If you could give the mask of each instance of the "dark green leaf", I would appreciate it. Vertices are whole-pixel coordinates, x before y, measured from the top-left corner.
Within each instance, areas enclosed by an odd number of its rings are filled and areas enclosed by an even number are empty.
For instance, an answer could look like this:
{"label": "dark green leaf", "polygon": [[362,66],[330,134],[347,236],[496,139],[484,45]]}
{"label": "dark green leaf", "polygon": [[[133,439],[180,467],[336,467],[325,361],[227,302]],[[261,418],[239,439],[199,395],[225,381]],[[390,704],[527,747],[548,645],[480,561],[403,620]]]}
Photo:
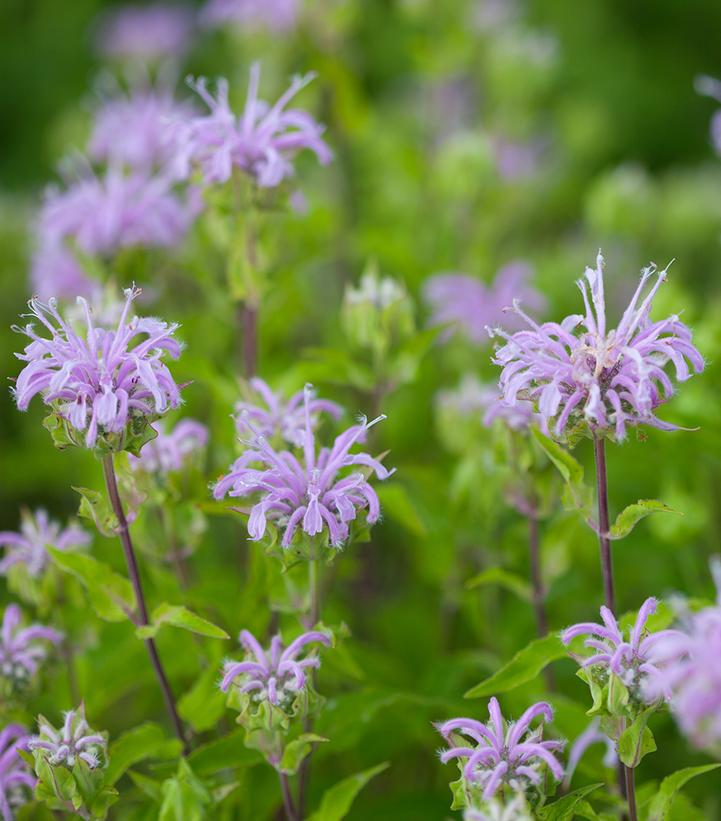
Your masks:
{"label": "dark green leaf", "polygon": [[389,767],[387,762],[348,777],[327,790],[322,797],[318,810],[309,817],[308,821],[341,821],[349,811],[357,795],[371,779]]}
{"label": "dark green leaf", "polygon": [[532,596],[531,587],[524,579],[517,575],[500,567],[492,567],[478,574],[466,582],[466,588],[470,590],[480,586],[496,585],[501,587],[512,593],[524,601],[531,601]]}
{"label": "dark green leaf", "polygon": [[171,759],[181,755],[181,744],[179,740],[168,738],[160,726],[152,723],[146,723],[121,735],[110,745],[108,753],[109,763],[106,772],[106,784],[115,784],[129,768],[139,762],[149,758]]}
{"label": "dark green leaf", "polygon": [[720,768],[720,763],[685,768],[674,773],[665,778],[661,783],[657,793],[651,801],[648,810],[648,821],[665,821],[676,793],[689,781],[694,778]]}
{"label": "dark green leaf", "polygon": [[570,821],[575,815],[576,807],[585,797],[601,787],[604,784],[598,783],[580,788],[566,795],[549,805],[545,806],[538,811],[538,817],[544,821]]}

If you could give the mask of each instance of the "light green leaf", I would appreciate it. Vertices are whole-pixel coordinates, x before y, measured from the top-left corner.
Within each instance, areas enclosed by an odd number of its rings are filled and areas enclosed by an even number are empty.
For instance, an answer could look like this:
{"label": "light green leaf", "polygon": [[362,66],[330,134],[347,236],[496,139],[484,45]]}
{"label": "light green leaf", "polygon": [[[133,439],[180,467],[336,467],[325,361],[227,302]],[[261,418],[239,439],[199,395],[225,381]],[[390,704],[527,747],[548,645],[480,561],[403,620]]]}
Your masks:
{"label": "light green leaf", "polygon": [[219,675],[215,665],[209,665],[203,672],[192,687],[178,700],[178,711],[181,717],[190,724],[197,733],[212,729],[225,711],[226,696],[218,686]]}
{"label": "light green leaf", "polygon": [[427,535],[426,527],[406,488],[397,482],[382,484],[378,486],[378,493],[384,513],[390,518],[396,521],[404,527],[411,533],[422,538]]}
{"label": "light green leaf", "polygon": [[649,515],[656,512],[676,513],[681,514],[660,501],[653,499],[642,499],[628,506],[618,515],[610,530],[610,538],[614,540],[624,538],[633,530],[637,523]]}
{"label": "light green leaf", "polygon": [[648,821],[665,821],[676,793],[691,779],[719,768],[721,763],[712,764],[685,768],[674,773],[664,779],[661,783],[657,792],[651,801],[648,810]]}
{"label": "light green leaf", "polygon": [[73,486],[73,488],[81,497],[81,501],[78,515],[93,523],[101,534],[108,537],[116,536],[119,524],[116,516],[105,494],[86,488]]}
{"label": "light green leaf", "polygon": [[539,818],[545,821],[569,821],[574,818],[576,809],[586,796],[593,792],[604,784],[598,783],[586,786],[569,793],[551,804],[543,807],[538,811]]}
{"label": "light green leaf", "polygon": [[229,635],[223,630],[209,621],[199,616],[181,605],[171,605],[167,603],[162,603],[152,611],[151,624],[138,627],[136,633],[140,639],[153,638],[162,626],[167,625],[177,627],[201,635],[213,638],[228,639]]}
{"label": "light green leaf", "polygon": [[560,473],[566,485],[566,491],[563,502],[566,507],[572,509],[585,510],[589,507],[591,496],[590,491],[584,483],[584,470],[582,465],[564,448],[533,426],[531,430],[534,438]]}
{"label": "light green leaf", "polygon": [[77,552],[67,552],[48,547],[48,551],[56,565],[66,572],[76,577],[85,588],[91,605],[98,616],[107,621],[115,622],[125,620],[135,609],[135,598],[132,586],[128,580],[116,573],[107,565],[98,561],[88,554]]}
{"label": "light green leaf", "polygon": [[312,733],[304,733],[287,744],[284,750],[279,766],[280,771],[288,775],[294,775],[307,755],[311,752],[313,743],[327,742],[328,738]]}
{"label": "light green leaf", "polygon": [[210,793],[195,775],[185,759],[181,759],[177,774],[172,778],[165,781],[162,786],[163,799],[158,817],[160,821],[202,821],[208,817],[206,810],[212,799]]}
{"label": "light green leaf", "polygon": [[121,735],[110,745],[108,753],[109,763],[106,772],[106,783],[111,785],[116,783],[129,768],[140,761],[150,758],[169,759],[179,757],[182,747],[180,740],[168,738],[163,730],[158,724],[146,723]]}
{"label": "light green leaf", "polygon": [[466,582],[466,589],[470,590],[480,586],[496,585],[501,587],[514,594],[524,601],[531,601],[532,597],[531,587],[524,579],[517,575],[500,567],[492,567],[483,571]]}
{"label": "light green leaf", "polygon": [[327,790],[322,797],[318,810],[309,817],[308,821],[341,821],[349,811],[357,795],[371,779],[388,768],[390,763],[386,762],[350,776]]}
{"label": "light green leaf", "polygon": [[477,698],[494,695],[512,690],[534,679],[548,664],[557,659],[565,657],[567,653],[566,649],[558,635],[554,633],[533,641],[517,653],[513,658],[490,677],[474,687],[465,694],[465,698]]}
{"label": "light green leaf", "polygon": [[625,729],[618,739],[617,750],[620,760],[628,767],[634,768],[639,764],[643,757],[657,749],[653,735],[647,725],[650,716],[657,708],[653,705],[640,713],[631,725]]}

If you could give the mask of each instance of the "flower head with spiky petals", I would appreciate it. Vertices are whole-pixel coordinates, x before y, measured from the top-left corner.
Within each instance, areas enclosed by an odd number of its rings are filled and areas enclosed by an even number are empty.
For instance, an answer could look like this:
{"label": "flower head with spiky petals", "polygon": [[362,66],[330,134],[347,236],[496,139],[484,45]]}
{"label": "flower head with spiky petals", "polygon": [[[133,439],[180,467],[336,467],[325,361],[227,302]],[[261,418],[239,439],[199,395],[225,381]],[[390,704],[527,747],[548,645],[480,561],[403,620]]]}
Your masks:
{"label": "flower head with spiky petals", "polygon": [[485,803],[483,808],[470,807],[465,810],[462,821],[534,821],[525,798],[522,794],[517,793],[506,799],[494,799]]}
{"label": "flower head with spiky petals", "polygon": [[236,116],[231,109],[228,100],[228,81],[219,79],[215,98],[209,91],[204,77],[190,83],[211,110],[208,115],[191,118],[178,125],[176,169],[181,178],[189,178],[194,168],[198,167],[206,185],[221,184],[228,181],[236,168],[249,175],[259,187],[275,187],[294,173],[292,160],[297,153],[305,149],[312,151],[323,165],[331,161],[332,153],[322,138],[323,128],[305,111],[286,107],[291,99],[314,78],[312,74],[295,78],[286,92],[271,107],[257,98],[261,67],[257,62],[251,68],[247,99],[242,115]]}
{"label": "flower head with spiky petals", "polygon": [[[633,628],[629,629],[628,638],[625,637],[615,617],[607,607],[601,606],[600,612],[603,623],[580,623],[567,628],[562,635],[563,644],[569,645],[576,637],[588,636],[583,644],[592,652],[587,656],[573,655],[583,669],[589,669],[605,680],[612,674],[618,677],[628,689],[632,697],[639,702],[648,702],[647,681],[652,680],[661,681],[659,668],[655,662],[654,648],[661,642],[678,635],[678,630],[665,630],[649,634],[645,627],[648,619],[657,609],[657,600],[652,597],[646,600],[640,608]],[[671,693],[665,692],[658,695],[668,698]]]}
{"label": "flower head with spiky petals", "polygon": [[529,793],[540,785],[547,769],[558,782],[563,778],[563,768],[555,754],[564,748],[564,741],[543,740],[543,722],[535,729],[531,729],[532,722],[540,716],[546,723],[552,720],[553,712],[549,704],[542,701],[529,707],[517,722],[509,722],[504,719],[496,697],[489,700],[490,723],[486,724],[471,718],[457,718],[438,725],[437,729],[450,746],[439,754],[443,764],[455,758],[462,762],[462,776],[469,787],[480,788],[482,801],[492,800],[505,785],[514,792]]}
{"label": "flower head with spiky petals", "polygon": [[308,655],[298,660],[299,655],[310,643],[319,643],[327,647],[331,645],[331,639],[327,634],[319,631],[306,631],[284,648],[281,635],[274,636],[268,650],[264,650],[254,636],[247,629],[240,632],[239,641],[246,652],[246,658],[243,662],[226,661],[220,688],[225,693],[233,686],[238,686],[243,693],[251,693],[254,700],[259,702],[266,700],[271,704],[286,709],[307,686],[307,669],[320,667],[320,659],[315,655]]}
{"label": "flower head with spiky petals", "polygon": [[0,732],[0,818],[4,821],[13,821],[14,815],[13,811],[28,801],[35,788],[36,780],[30,772],[27,764],[18,753],[19,750],[27,750],[30,737],[23,726],[13,723],[5,726]]}
{"label": "flower head with spiky petals", "polygon": [[46,658],[46,649],[42,642],[57,644],[62,640],[62,635],[50,627],[36,624],[21,628],[22,612],[16,604],[6,606],[0,631],[0,678],[5,678],[14,685],[27,683],[36,673],[41,663]]}
{"label": "flower head with spiky petals", "polygon": [[[239,434],[247,431],[246,420],[252,424],[257,433],[270,440],[279,438],[295,446],[302,446],[305,433],[305,390],[296,391],[288,400],[278,392],[273,391],[264,380],[257,377],[250,380],[250,386],[262,401],[263,405],[247,401],[239,401],[236,405],[236,422]],[[319,413],[326,413],[336,420],[342,415],[342,409],[337,403],[312,396],[309,401],[309,409],[312,424],[315,430]]]}
{"label": "flower head with spiky petals", "polygon": [[162,421],[155,422],[153,427],[157,432],[157,436],[143,445],[139,457],[129,456],[132,469],[153,473],[165,474],[182,469],[187,460],[205,448],[208,440],[208,428],[194,419],[181,419],[171,431],[166,431]]}
{"label": "flower head with spiky petals", "polygon": [[163,414],[167,409],[179,407],[180,391],[163,359],[166,354],[174,358],[180,355],[182,345],[173,337],[178,326],[153,318],[128,317],[132,303],[140,292],[137,288],[125,289],[125,305],[116,328],[112,330],[95,326],[86,301],[79,297],[78,302],[84,308],[86,328],[84,335],[77,334],[58,312],[54,299],[45,304],[36,299],[30,300],[31,317],[40,321],[51,334],[50,338],[38,336],[32,324],[16,329],[33,340],[17,358],[27,363],[18,377],[13,392],[18,408],[25,411],[34,396],[40,394],[46,405],[51,406],[76,432],[85,432],[85,445],[93,449],[100,435],[124,433],[128,423]]}
{"label": "flower head with spiky petals", "polygon": [[[532,400],[536,404],[544,432],[562,436],[582,424],[595,433],[599,432],[621,441],[625,438],[629,426],[645,424],[664,430],[676,430],[676,426],[658,419],[654,411],[672,396],[674,391],[666,366],[672,364],[678,381],[684,381],[704,367],[704,359],[692,343],[690,330],[675,316],[653,323],[649,317],[654,297],[666,277],[666,270],[658,271],[653,264],[644,270],[639,285],[616,329],[607,330],[602,257],[599,252],[596,269],[586,268],[584,279],[578,281],[586,309],[585,315],[572,315],[560,322],[535,323],[514,301],[513,312],[525,320],[529,328],[512,334],[496,328],[491,334],[505,339],[505,343],[497,350],[494,362],[502,368],[500,383],[506,402],[512,405],[520,398]],[[655,273],[656,280],[644,298],[644,288]]]}
{"label": "flower head with spiky petals", "polygon": [[234,463],[229,473],[218,481],[214,489],[215,499],[256,495],[261,497],[251,509],[247,531],[252,540],[259,540],[264,536],[269,519],[283,531],[281,546],[288,549],[299,526],[308,536],[313,537],[326,533],[331,545],[339,548],[349,536],[349,522],[355,520],[359,509],[367,509],[367,523],[374,524],[380,516],[379,501],[365,474],[357,470],[348,475],[345,468],[364,467],[383,481],[395,471],[386,469],[378,460],[365,453],[350,453],[352,447],[363,439],[371,426],[385,418],[381,416],[369,423],[364,418],[335,439],[332,448],[323,448],[317,453],[311,417],[312,387],[306,386],[304,394],[305,427],[301,459],[289,451],[276,451],[246,417],[242,425],[250,434],[249,448]]}
{"label": "flower head with spiky petals", "polygon": [[107,755],[107,742],[104,734],[98,733],[91,729],[86,720],[84,703],[79,707],[64,714],[64,721],[61,729],[56,729],[42,716],[38,716],[38,734],[29,740],[28,747],[31,751],[39,753],[52,766],[60,765],[71,768],[81,759],[92,770],[102,765]]}
{"label": "flower head with spiky petals", "polygon": [[0,575],[6,574],[9,568],[16,565],[24,565],[30,576],[36,578],[42,573],[49,563],[48,546],[65,551],[83,547],[90,543],[90,536],[86,531],[76,525],[70,525],[63,530],[57,522],[51,520],[44,509],[38,509],[33,513],[22,511],[20,532],[4,531],[0,533],[0,547],[6,548],[0,563]]}

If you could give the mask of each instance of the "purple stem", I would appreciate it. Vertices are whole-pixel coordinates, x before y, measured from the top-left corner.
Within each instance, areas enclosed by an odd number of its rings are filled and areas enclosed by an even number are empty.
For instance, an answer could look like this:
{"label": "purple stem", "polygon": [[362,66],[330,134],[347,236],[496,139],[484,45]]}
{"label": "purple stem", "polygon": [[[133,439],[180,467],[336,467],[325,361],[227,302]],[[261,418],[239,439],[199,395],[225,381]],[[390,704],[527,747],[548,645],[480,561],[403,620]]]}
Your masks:
{"label": "purple stem", "polygon": [[628,809],[629,821],[637,821],[637,812],[635,794],[635,769],[630,767],[625,767],[625,778],[626,794]]}
{"label": "purple stem", "polygon": [[[103,457],[103,471],[110,502],[118,522],[119,537],[124,551],[128,572],[134,591],[139,613],[138,625],[144,626],[149,624],[149,617],[141,582],[139,569],[117,484],[112,453]],[[176,733],[183,744],[184,755],[188,752],[188,745],[183,726],[177,711],[173,694],[166,674],[160,660],[154,640],[150,637],[145,642],[154,670],[160,686],[167,710]]]}
{"label": "purple stem", "polygon": [[279,771],[278,773],[282,794],[285,813],[287,821],[298,821],[299,817],[293,802],[288,776],[286,774]]}

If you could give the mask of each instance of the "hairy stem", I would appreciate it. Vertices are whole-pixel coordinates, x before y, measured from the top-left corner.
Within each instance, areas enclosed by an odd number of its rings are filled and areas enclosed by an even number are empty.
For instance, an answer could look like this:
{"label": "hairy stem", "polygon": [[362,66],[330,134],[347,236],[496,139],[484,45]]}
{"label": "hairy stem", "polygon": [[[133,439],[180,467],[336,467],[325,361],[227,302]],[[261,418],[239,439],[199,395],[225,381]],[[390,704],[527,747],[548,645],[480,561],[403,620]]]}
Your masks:
{"label": "hairy stem", "polygon": [[287,821],[299,821],[300,816],[299,816],[294,804],[292,796],[288,777],[286,774],[279,771],[278,773],[283,800],[284,809]]}
{"label": "hairy stem", "polygon": [[594,436],[594,452],[596,472],[597,488],[598,520],[598,532],[604,591],[604,599],[606,607],[615,615],[616,604],[615,599],[611,542],[608,536],[609,531],[608,490],[605,448],[605,440]]}
{"label": "hairy stem", "polygon": [[[134,590],[139,614],[139,624],[144,626],[149,624],[148,611],[142,587],[139,569],[127,521],[118,489],[112,454],[107,454],[103,459],[103,471],[109,499],[118,523],[118,533],[123,548],[129,576]],[[161,689],[166,708],[176,733],[183,744],[184,752],[187,753],[188,747],[184,729],[177,711],[173,694],[167,676],[160,660],[153,638],[144,640]]]}

